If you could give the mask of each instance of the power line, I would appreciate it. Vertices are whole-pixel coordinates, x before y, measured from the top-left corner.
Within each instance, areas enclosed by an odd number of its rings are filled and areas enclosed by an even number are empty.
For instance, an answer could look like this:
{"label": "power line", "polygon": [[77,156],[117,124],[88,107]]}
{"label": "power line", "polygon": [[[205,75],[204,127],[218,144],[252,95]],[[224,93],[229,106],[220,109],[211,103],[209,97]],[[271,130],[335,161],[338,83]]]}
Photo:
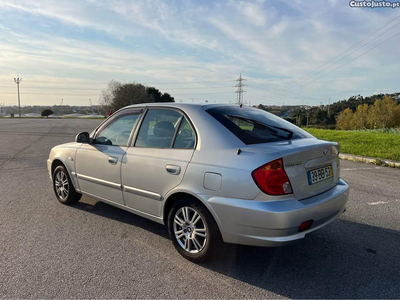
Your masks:
{"label": "power line", "polygon": [[[318,100],[320,100],[321,99],[317,98],[311,96],[299,94],[287,91],[276,89],[277,88],[267,87],[274,90],[283,92],[283,94],[288,94],[293,95],[304,98],[308,98]],[[273,96],[278,95],[271,92],[269,92],[262,89],[262,87],[262,86],[263,85],[252,82],[250,86],[249,84],[248,88],[252,88],[257,90],[261,92],[268,93]],[[252,85],[256,85],[260,87],[261,87],[261,88],[253,87]]]}
{"label": "power line", "polygon": [[[267,99],[264,95],[257,94],[253,92],[249,91],[248,94],[253,97],[257,98],[265,102],[267,101],[270,102],[278,99],[271,99],[272,100]],[[300,102],[305,100],[295,99],[286,97],[284,98],[277,98],[280,100],[284,100],[294,102]]]}
{"label": "power line", "polygon": [[308,86],[308,85],[317,81],[323,77],[343,67],[353,61],[364,55],[369,52],[373,50],[387,41],[399,35],[400,35],[400,32],[398,32],[398,33],[390,37],[378,44],[374,47],[366,51],[354,58],[350,60],[344,64],[334,69],[327,73],[326,73],[319,77],[315,80],[308,83],[302,86],[303,87]]}
{"label": "power line", "polygon": [[178,95],[194,95],[209,94],[230,94],[234,92],[215,92],[213,93],[185,93],[181,94],[183,93],[175,94],[174,92],[173,96]]}
{"label": "power line", "polygon": [[[371,40],[366,43],[360,47],[357,48],[351,52],[341,58],[335,62],[329,65],[317,72],[313,75],[309,77],[299,81],[299,82],[287,88],[290,90],[297,86],[301,83],[307,82],[307,81],[324,71],[332,67],[339,62],[348,57],[352,54],[363,48],[375,40],[380,37],[384,34],[400,24],[400,22],[398,23]],[[348,51],[347,49],[346,53]]]}
{"label": "power line", "polygon": [[[327,62],[316,69],[312,71],[305,76],[295,81],[295,83],[298,82],[307,77],[313,73],[317,71],[333,61],[356,46],[360,44],[387,26],[392,23],[396,20],[400,18],[400,16],[398,16],[383,26],[379,28],[375,31],[346,50],[342,52]],[[385,31],[385,32],[378,36],[378,37],[382,35],[388,31]],[[393,28],[392,26],[389,30]],[[396,26],[399,24],[395,25]]]}

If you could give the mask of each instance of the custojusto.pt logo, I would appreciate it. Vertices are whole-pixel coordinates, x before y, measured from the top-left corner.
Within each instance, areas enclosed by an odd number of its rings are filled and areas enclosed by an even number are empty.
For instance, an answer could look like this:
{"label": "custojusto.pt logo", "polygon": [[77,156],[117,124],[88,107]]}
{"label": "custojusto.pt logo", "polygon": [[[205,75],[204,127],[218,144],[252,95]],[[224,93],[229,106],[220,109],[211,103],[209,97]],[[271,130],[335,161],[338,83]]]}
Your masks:
{"label": "custojusto.pt logo", "polygon": [[376,1],[372,0],[368,1],[354,1],[354,0],[349,2],[350,7],[363,8],[363,7],[370,8],[395,8],[400,7],[400,1]]}

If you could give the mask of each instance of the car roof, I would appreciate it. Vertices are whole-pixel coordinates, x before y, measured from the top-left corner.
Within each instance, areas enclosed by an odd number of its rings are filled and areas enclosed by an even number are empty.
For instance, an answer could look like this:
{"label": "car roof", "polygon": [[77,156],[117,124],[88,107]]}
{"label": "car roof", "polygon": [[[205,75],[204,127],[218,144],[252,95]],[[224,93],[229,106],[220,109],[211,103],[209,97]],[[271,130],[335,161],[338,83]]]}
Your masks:
{"label": "car roof", "polygon": [[160,106],[165,107],[182,108],[180,109],[199,107],[205,107],[209,108],[221,106],[236,106],[232,104],[208,104],[190,103],[186,103],[166,102],[157,102],[155,103],[143,103],[131,105],[124,107],[124,108],[145,107],[160,107]]}

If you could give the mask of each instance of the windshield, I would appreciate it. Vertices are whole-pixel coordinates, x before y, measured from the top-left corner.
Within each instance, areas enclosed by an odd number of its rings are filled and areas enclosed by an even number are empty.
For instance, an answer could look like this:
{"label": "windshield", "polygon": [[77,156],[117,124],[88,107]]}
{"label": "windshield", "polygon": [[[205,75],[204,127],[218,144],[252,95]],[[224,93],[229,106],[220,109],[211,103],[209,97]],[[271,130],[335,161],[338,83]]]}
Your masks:
{"label": "windshield", "polygon": [[228,106],[221,106],[208,109],[206,111],[228,129],[244,143],[247,144],[255,144],[294,139],[307,138],[311,138],[313,136],[296,126],[268,112],[255,108]]}

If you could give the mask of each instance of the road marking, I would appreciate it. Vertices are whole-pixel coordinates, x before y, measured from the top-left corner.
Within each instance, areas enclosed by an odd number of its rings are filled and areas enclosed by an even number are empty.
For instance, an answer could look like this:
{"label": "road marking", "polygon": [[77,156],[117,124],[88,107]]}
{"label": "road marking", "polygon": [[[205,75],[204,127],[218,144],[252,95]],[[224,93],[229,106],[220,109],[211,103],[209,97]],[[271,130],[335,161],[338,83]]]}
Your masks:
{"label": "road marking", "polygon": [[376,205],[385,204],[389,202],[382,201],[379,201],[375,202],[369,202],[368,205]]}
{"label": "road marking", "polygon": [[371,168],[343,168],[340,170],[346,171],[361,170],[373,170],[380,169],[380,167],[375,167]]}

